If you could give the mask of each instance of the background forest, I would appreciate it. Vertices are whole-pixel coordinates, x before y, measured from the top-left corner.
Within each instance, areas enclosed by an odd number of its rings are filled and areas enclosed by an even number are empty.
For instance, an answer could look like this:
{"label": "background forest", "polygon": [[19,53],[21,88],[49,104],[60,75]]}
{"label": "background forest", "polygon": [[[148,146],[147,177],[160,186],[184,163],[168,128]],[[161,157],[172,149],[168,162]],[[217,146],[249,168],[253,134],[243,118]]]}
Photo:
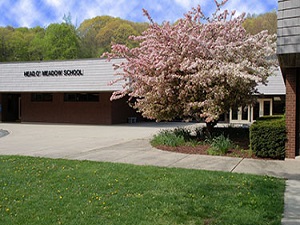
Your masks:
{"label": "background forest", "polygon": [[[83,21],[77,28],[72,24],[70,15],[64,17],[64,22],[60,24],[56,23],[52,24],[45,28],[40,27],[28,28],[24,27],[16,28],[10,26],[4,27],[0,27],[0,62],[19,61],[59,60],[68,59],[97,58],[107,51],[110,51],[111,43],[116,43],[125,44],[129,47],[134,47],[139,44],[127,38],[132,35],[139,35],[148,27],[148,23],[137,23],[121,19],[108,16],[100,16]],[[248,15],[244,23],[244,27],[250,34],[255,34],[263,30],[268,30],[271,35],[277,33],[277,16],[276,12],[270,12],[262,15]]]}

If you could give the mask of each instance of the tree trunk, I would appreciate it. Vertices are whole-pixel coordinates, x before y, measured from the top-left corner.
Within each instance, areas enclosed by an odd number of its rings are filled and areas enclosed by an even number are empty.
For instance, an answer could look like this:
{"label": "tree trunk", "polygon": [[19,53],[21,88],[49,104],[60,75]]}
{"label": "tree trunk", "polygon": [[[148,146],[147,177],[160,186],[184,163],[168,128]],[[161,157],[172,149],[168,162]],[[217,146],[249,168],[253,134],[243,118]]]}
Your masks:
{"label": "tree trunk", "polygon": [[217,124],[217,121],[211,121],[213,122],[208,122],[206,123],[207,133],[208,137],[212,137],[213,129]]}

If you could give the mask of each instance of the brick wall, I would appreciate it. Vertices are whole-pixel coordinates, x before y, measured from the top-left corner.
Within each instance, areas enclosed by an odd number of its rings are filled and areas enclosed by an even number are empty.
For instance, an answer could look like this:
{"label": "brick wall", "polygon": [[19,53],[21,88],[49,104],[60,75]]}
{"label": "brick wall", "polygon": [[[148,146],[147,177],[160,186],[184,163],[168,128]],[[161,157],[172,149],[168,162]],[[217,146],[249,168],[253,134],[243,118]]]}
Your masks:
{"label": "brick wall", "polygon": [[127,100],[128,102],[128,98],[126,97],[122,97],[124,98],[112,101],[112,123],[114,124],[123,123],[127,123],[128,121],[128,117],[136,117],[138,123],[139,122],[146,120],[141,116],[141,114],[136,112],[136,110],[129,106]]}
{"label": "brick wall", "polygon": [[[64,102],[64,93],[53,93],[53,101],[35,102],[31,100],[31,93],[12,94],[16,96],[15,102],[18,103],[18,98],[21,97],[21,122],[34,122],[57,123],[91,124],[101,124],[108,125],[128,122],[128,117],[136,117],[138,122],[144,121],[144,118],[132,108],[127,103],[128,98],[125,97],[121,99],[113,101],[110,101],[111,92],[101,92],[99,95],[99,102]],[[0,92],[0,104],[2,107],[2,112],[0,112],[0,121],[8,122],[13,122],[17,120],[17,116],[10,117],[7,109],[8,107],[7,100],[10,93],[2,94]]]}
{"label": "brick wall", "polygon": [[296,151],[297,145],[297,109],[297,82],[296,69],[290,69],[285,72],[286,79],[286,124],[288,140],[286,143],[286,157],[289,158],[295,158]]}
{"label": "brick wall", "polygon": [[64,102],[64,93],[53,93],[53,102],[31,102],[31,93],[23,93],[21,99],[22,97],[22,122],[38,122],[61,123],[91,124],[112,124],[111,111],[111,103],[109,99],[110,93],[100,93],[99,98],[99,102]]}

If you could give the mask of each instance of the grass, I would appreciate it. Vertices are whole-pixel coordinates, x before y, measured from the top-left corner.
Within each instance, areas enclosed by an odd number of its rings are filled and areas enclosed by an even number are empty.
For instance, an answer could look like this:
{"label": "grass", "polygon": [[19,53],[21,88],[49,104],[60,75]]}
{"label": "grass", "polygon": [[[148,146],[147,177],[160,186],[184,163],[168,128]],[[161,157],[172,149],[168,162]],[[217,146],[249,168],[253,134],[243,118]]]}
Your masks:
{"label": "grass", "polygon": [[195,170],[156,167],[94,162],[12,156],[0,156],[0,224],[12,225],[23,224],[37,225],[68,224],[72,225],[87,224],[145,225],[150,224],[170,225],[182,224],[186,225],[193,224],[263,224],[280,224],[283,211],[283,197],[285,185],[284,180],[270,177]]}

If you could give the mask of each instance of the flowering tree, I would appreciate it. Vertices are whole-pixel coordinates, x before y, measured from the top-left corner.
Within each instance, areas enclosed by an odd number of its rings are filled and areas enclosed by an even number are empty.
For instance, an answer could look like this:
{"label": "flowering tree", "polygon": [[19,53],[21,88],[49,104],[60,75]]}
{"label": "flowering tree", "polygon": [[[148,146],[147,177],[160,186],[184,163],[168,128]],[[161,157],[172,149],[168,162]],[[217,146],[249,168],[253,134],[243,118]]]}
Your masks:
{"label": "flowering tree", "polygon": [[121,80],[125,83],[122,90],[114,92],[111,98],[112,100],[121,98],[126,95],[135,100],[133,106],[145,117],[158,120],[171,120],[175,118],[189,118],[198,119],[203,118],[207,123],[217,121],[220,115],[228,111],[231,107],[247,105],[253,103],[253,95],[256,91],[256,87],[259,82],[265,83],[274,63],[266,58],[275,54],[275,38],[264,32],[254,35],[247,34],[242,26],[244,15],[234,17],[234,12],[230,14],[226,10],[221,12],[220,7],[229,0],[224,0],[220,3],[215,0],[217,10],[211,18],[206,18],[200,7],[194,8],[175,24],[167,22],[160,25],[154,22],[146,10],[142,10],[151,23],[148,29],[140,36],[130,37],[140,43],[139,47],[130,49],[124,45],[116,44],[112,46],[112,52],[103,54],[109,59],[118,57],[125,58],[124,62],[114,66],[118,71],[119,78],[112,82],[112,84]]}

